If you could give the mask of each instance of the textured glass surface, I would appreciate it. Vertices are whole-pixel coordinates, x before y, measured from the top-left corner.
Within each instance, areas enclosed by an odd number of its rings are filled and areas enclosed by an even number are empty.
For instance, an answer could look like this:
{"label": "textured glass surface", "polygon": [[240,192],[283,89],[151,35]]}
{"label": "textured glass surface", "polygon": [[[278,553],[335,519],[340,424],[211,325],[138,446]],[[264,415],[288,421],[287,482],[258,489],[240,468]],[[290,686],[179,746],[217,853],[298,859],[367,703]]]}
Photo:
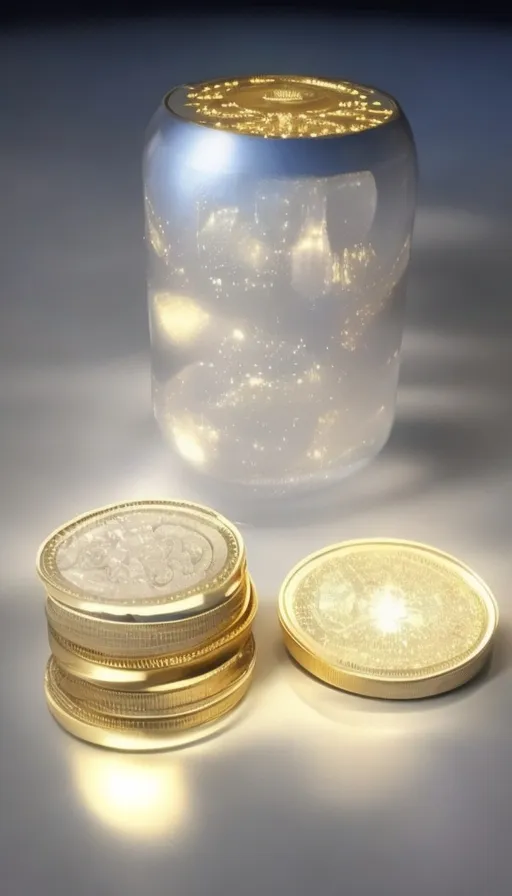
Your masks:
{"label": "textured glass surface", "polygon": [[145,193],[148,264],[148,288],[153,365],[153,392],[156,417],[180,467],[199,476],[205,493],[214,501],[227,491],[242,503],[249,497],[273,499],[315,490],[335,482],[373,457],[386,442],[393,421],[415,192],[415,155],[409,128],[398,108],[391,121],[361,133],[314,139],[276,139],[241,135],[183,120],[162,106],[151,124],[145,156]]}

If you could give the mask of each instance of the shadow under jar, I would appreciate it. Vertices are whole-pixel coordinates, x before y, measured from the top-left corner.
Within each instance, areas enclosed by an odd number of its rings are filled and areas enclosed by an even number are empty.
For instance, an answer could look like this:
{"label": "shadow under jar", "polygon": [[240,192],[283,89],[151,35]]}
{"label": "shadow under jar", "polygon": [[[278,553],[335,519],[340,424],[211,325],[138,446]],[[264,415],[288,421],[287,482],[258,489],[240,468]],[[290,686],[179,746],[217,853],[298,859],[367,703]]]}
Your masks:
{"label": "shadow under jar", "polygon": [[177,87],[168,94],[150,124],[144,156],[145,202],[154,407],[157,420],[174,453],[176,467],[204,497],[250,521],[261,508],[307,506],[309,500],[332,500],[334,485],[373,458],[385,444],[393,423],[404,314],[405,286],[416,193],[416,156],[410,126],[395,100],[379,90],[346,82],[309,77],[262,76]]}

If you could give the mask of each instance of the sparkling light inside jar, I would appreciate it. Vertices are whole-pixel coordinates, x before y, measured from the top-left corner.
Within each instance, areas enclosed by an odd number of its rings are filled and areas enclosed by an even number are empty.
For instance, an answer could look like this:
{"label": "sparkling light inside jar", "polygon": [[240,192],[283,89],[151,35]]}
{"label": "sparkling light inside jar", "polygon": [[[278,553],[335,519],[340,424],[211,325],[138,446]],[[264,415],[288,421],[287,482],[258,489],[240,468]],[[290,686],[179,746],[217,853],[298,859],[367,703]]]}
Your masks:
{"label": "sparkling light inside jar", "polygon": [[349,83],[303,77],[266,76],[180,87],[168,94],[150,126],[144,161],[149,306],[152,346],[155,415],[174,453],[175,463],[219,507],[235,503],[246,519],[254,502],[291,499],[330,487],[375,456],[387,440],[393,421],[402,331],[406,273],[414,211],[416,172],[414,145],[408,124],[396,102],[381,92]]}

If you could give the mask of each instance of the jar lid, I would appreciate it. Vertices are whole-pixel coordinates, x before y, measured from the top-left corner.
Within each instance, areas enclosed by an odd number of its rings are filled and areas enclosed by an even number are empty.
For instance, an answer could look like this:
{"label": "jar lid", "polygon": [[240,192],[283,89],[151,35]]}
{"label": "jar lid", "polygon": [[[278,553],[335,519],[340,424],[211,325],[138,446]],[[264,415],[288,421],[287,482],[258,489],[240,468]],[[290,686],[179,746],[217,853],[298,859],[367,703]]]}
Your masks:
{"label": "jar lid", "polygon": [[313,675],[338,688],[367,696],[395,699],[412,699],[443,693],[464,684],[480,670],[490,653],[498,621],[498,609],[490,590],[474,572],[458,560],[431,547],[406,541],[372,539],[352,541],[328,547],[302,560],[287,576],[279,595],[279,616],[287,649],[295,660]]}
{"label": "jar lid", "polygon": [[258,75],[229,80],[210,81],[177,87],[166,96],[165,103],[170,112],[188,121],[208,127],[237,134],[268,138],[316,138],[348,135],[379,127],[398,115],[397,103],[388,95],[374,88],[360,85],[349,81],[296,75]]}
{"label": "jar lid", "polygon": [[[404,115],[397,101],[383,90],[345,80],[296,75],[257,75],[237,79],[212,81],[181,85],[168,92],[156,117],[152,136],[147,145],[147,158],[159,158],[169,176],[182,180],[185,165],[188,178],[207,177],[210,184],[221,174],[230,175],[248,174],[252,177],[327,177],[356,171],[377,169],[395,158],[402,162],[412,143],[412,136]],[[172,143],[173,166],[168,165],[169,139]]]}
{"label": "jar lid", "polygon": [[241,535],[234,526],[213,510],[192,502],[156,501],[134,501],[102,508],[81,516],[59,528],[43,543],[38,555],[37,570],[51,598],[66,606],[97,616],[151,619],[159,617],[172,618],[206,611],[220,605],[241,587],[246,573],[245,551]]}

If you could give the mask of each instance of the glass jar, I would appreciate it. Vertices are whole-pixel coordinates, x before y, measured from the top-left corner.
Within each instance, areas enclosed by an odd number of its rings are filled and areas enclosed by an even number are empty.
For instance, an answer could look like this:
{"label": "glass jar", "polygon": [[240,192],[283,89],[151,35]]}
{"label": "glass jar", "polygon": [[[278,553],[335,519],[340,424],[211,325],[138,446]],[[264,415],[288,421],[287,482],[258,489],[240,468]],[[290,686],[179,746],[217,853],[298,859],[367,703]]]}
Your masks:
{"label": "glass jar", "polygon": [[248,520],[263,507],[304,505],[314,497],[333,499],[333,486],[374,457],[385,444],[393,423],[404,315],[405,286],[415,205],[416,159],[411,129],[396,101],[383,92],[347,82],[305,77],[263,76],[177,87],[166,96],[150,125],[144,157],[148,284],[154,408],[157,420],[171,448],[176,466],[203,498]]}

